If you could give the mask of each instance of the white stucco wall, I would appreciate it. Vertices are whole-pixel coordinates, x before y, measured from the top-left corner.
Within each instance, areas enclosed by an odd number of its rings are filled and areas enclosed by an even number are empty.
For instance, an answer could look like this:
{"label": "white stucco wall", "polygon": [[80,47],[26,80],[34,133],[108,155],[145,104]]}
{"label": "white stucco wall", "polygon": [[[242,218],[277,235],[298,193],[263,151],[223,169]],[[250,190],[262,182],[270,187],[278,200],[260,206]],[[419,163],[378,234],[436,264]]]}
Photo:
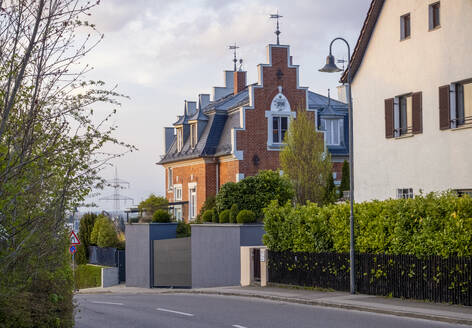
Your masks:
{"label": "white stucco wall", "polygon": [[[396,188],[413,188],[414,194],[418,194],[420,189],[425,192],[458,189],[472,188],[472,128],[440,131],[439,126],[439,87],[450,83],[472,78],[472,0],[441,0],[441,27],[429,32],[428,17],[428,5],[437,1],[417,0],[386,0],[362,63],[352,84],[352,89],[354,112],[354,157],[355,199],[361,201],[376,199],[396,198]],[[385,99],[411,92],[419,92],[423,93],[423,133],[402,139],[385,139]],[[411,38],[400,42],[400,16],[411,13]]]}

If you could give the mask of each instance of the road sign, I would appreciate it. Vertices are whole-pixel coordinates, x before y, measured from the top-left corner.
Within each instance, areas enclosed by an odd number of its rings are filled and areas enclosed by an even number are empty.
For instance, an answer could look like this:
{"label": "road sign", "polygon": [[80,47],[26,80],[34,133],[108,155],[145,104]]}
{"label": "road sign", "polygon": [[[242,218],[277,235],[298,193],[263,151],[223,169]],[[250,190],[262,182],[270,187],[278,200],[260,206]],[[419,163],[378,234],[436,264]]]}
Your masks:
{"label": "road sign", "polygon": [[80,242],[77,236],[74,231],[71,231],[69,235],[70,243],[72,245],[80,245]]}
{"label": "road sign", "polygon": [[77,250],[76,246],[70,246],[69,252],[73,255],[74,255]]}

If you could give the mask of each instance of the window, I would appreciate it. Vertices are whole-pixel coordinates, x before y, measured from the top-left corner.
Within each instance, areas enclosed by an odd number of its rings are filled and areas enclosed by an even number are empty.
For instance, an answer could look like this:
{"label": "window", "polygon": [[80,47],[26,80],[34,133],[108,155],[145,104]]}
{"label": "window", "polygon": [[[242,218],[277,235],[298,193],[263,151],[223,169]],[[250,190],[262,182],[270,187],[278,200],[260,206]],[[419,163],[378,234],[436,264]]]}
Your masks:
{"label": "window", "polygon": [[183,128],[177,128],[177,149],[179,153],[182,150],[183,146]]}
{"label": "window", "polygon": [[456,126],[466,125],[472,123],[472,81],[467,83],[458,83],[455,85],[456,93]]}
{"label": "window", "polygon": [[196,217],[196,188],[195,186],[189,188],[189,219],[195,219]]}
{"label": "window", "polygon": [[174,185],[174,201],[182,201],[182,187],[181,185],[177,186],[179,185]]}
{"label": "window", "polygon": [[412,198],[414,197],[413,190],[412,188],[399,188],[401,189],[397,189],[397,199],[407,199]]}
{"label": "window", "polygon": [[459,197],[462,197],[466,195],[472,198],[472,189],[460,189],[456,190],[456,191]]}
{"label": "window", "polygon": [[341,144],[342,136],[343,120],[341,119],[322,119],[320,120],[321,126],[321,130],[326,132],[325,133],[325,144],[329,146],[334,146],[339,145]]}
{"label": "window", "polygon": [[168,168],[168,190],[172,190],[173,184],[173,170],[172,168]]}
{"label": "window", "polygon": [[273,130],[273,143],[282,143],[284,139],[288,126],[288,117],[279,117],[275,116],[274,118],[273,116],[273,122],[272,126]]}
{"label": "window", "polygon": [[440,2],[437,2],[430,5],[429,6],[429,30],[432,30],[437,28],[440,27]]}
{"label": "window", "polygon": [[191,147],[194,149],[197,143],[197,124],[191,124],[190,127],[191,143]]}
{"label": "window", "polygon": [[182,221],[182,207],[181,205],[177,205],[176,207],[175,205],[174,212],[174,218],[178,221]]}
{"label": "window", "polygon": [[411,34],[411,24],[410,15],[409,13],[400,17],[401,33],[401,40],[403,40],[409,38]]}
{"label": "window", "polygon": [[406,95],[408,96],[403,96],[399,97],[399,131],[399,135],[404,135],[413,133],[412,132],[412,96],[410,95]]}

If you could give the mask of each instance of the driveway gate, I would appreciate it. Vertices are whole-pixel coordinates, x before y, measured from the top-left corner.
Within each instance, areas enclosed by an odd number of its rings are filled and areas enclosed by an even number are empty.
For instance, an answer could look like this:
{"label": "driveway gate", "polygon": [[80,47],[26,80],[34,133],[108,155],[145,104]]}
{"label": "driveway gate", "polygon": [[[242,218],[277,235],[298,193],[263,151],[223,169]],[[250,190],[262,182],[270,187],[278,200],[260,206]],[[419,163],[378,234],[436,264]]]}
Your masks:
{"label": "driveway gate", "polygon": [[153,287],[191,287],[192,283],[191,274],[191,238],[178,238],[174,239],[153,240]]}

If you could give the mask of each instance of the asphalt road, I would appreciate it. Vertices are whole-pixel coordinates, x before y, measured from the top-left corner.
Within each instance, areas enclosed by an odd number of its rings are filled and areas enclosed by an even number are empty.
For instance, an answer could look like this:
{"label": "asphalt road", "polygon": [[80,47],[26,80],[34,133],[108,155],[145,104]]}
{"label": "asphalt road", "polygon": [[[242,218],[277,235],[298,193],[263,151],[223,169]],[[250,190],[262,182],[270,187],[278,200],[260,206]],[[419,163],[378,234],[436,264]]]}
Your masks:
{"label": "asphalt road", "polygon": [[311,328],[316,327],[324,328],[337,327],[362,328],[376,327],[387,328],[407,328],[411,327],[420,328],[436,328],[466,327],[459,325],[454,325],[423,320],[363,312],[269,301],[251,298],[190,294],[149,294],[145,295],[115,294],[80,294],[75,297],[78,307],[76,317],[76,327],[80,328],[95,327],[132,327],[187,328],[214,327],[253,328],[284,328],[293,327],[300,328],[307,327]]}

